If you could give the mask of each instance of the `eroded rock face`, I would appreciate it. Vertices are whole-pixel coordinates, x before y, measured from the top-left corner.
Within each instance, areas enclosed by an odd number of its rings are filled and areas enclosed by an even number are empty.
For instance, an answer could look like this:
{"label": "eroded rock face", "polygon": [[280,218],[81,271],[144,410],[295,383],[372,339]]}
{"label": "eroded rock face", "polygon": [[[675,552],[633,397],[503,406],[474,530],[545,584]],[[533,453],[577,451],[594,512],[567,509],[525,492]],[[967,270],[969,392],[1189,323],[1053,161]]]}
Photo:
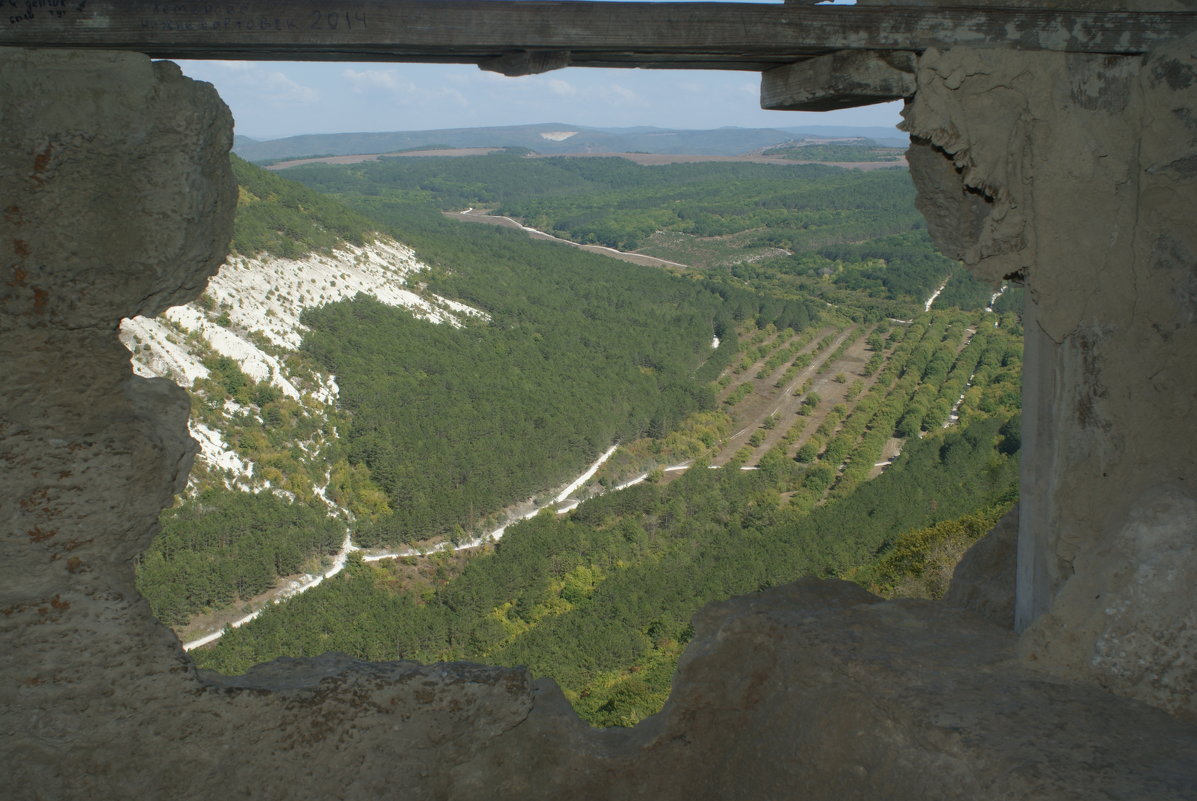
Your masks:
{"label": "eroded rock face", "polygon": [[[231,679],[197,675],[173,634],[155,621],[134,588],[132,563],[185,477],[194,447],[186,435],[187,398],[173,384],[134,377],[115,330],[121,316],[152,312],[197,294],[225,254],[235,194],[226,158],[232,122],[212,89],[132,54],[0,51],[0,107],[8,146],[0,151],[0,305],[0,762],[6,799],[344,799],[836,799],[1191,799],[1197,797],[1197,730],[1157,709],[1029,669],[1013,633],[965,610],[923,602],[883,602],[851,584],[812,580],[711,606],[700,613],[666,710],[633,730],[596,732],[582,725],[552,681],[532,679],[525,670],[464,665],[367,664],[339,656],[279,661]],[[1127,283],[1122,261],[1096,262],[1083,298],[1042,315],[1063,344],[1047,350],[1053,370],[1097,371],[1098,378],[1043,401],[1047,418],[1077,406],[1086,413],[1046,446],[1057,462],[1091,481],[1095,447],[1121,481],[1146,462],[1129,432],[1157,445],[1164,435],[1131,427],[1124,413],[1149,390],[1123,387],[1127,347],[1142,346],[1146,386],[1166,398],[1156,425],[1171,424],[1192,403],[1191,376],[1175,362],[1191,336],[1186,270],[1190,171],[1166,135],[1145,137],[1142,152],[1160,154],[1150,183],[1127,154],[1090,166],[1097,189],[1116,174],[1135,184],[1114,194],[1139,199],[1135,218],[1115,204],[1111,252],[1130,256],[1139,297],[1175,311],[1121,310],[1105,321],[1107,282]],[[1110,659],[1082,666],[1123,692],[1161,704],[1163,689],[1185,704],[1185,667],[1164,648],[1173,629],[1135,627],[1153,609],[1190,610],[1171,588],[1190,580],[1192,499],[1179,479],[1165,495],[1134,495],[1116,524],[1101,517],[1116,505],[1109,498],[1075,497],[1071,474],[1053,484],[1053,512],[1062,518],[1087,499],[1099,507],[1082,519],[1103,524],[1047,539],[1071,577],[1035,634],[1066,653],[1043,652],[1041,663],[1065,666],[1090,644]],[[1019,146],[991,156],[992,140],[953,127],[988,91],[1016,103],[1001,81],[1033,89],[1062,66],[1044,61],[1040,78],[1023,80],[1014,63],[985,54],[929,54],[920,75],[929,93],[915,133],[953,158],[989,199],[971,235],[1002,247],[976,246],[977,261],[1032,266],[1032,285],[1051,268],[1042,221],[1019,204],[1059,203],[1060,182]],[[1148,106],[1137,93],[1186,81],[1184,69],[1159,60],[1150,76],[1117,68],[1114,83],[1127,86],[1126,109],[1189,127],[1188,106]],[[1123,613],[1100,619],[1085,596],[1093,582],[1109,585]],[[1122,654],[1148,648],[1175,673],[1134,672]],[[1080,435],[1123,436],[1129,467]],[[1029,110],[1017,132],[1052,138]],[[1161,464],[1192,476],[1172,442]],[[1009,180],[1024,162],[1036,171],[1032,183]],[[1045,302],[1069,274],[1042,280]],[[1060,628],[1086,633],[1079,646],[1059,637]],[[1069,214],[1048,208],[1047,219],[1067,223]],[[1039,115],[1055,108],[1027,95]],[[1001,83],[972,94],[974,80]]]}
{"label": "eroded rock face", "polygon": [[[1197,597],[1186,588],[1197,570],[1197,529],[1188,510],[1197,499],[1197,454],[1192,423],[1197,407],[1197,226],[1197,156],[1197,38],[1191,37],[1141,59],[989,50],[927,51],[919,60],[918,93],[905,111],[905,126],[916,140],[910,157],[922,208],[938,245],[988,280],[1023,279],[1031,294],[1024,363],[1022,494],[1016,618],[1029,659],[1064,676],[1081,676],[1183,715],[1197,716],[1197,665],[1194,661]],[[1167,551],[1168,570],[1147,569],[1159,547]]]}
{"label": "eroded rock face", "polygon": [[221,262],[229,239],[235,192],[226,153],[231,144],[228,110],[209,87],[184,79],[176,66],[168,62],[152,63],[129,53],[56,53],[5,48],[4,149],[0,169],[5,188],[0,259],[5,274],[0,286],[0,325],[46,325],[74,329],[112,324],[123,317],[155,314],[194,297]]}
{"label": "eroded rock face", "polygon": [[1015,585],[1016,575],[1019,508],[1016,503],[1002,518],[995,527],[967,551],[954,570],[952,581],[943,599],[944,605],[968,609],[1005,629],[1014,630]]}
{"label": "eroded rock face", "polygon": [[[86,732],[104,719],[127,720],[159,694],[161,678],[190,670],[174,636],[155,623],[134,587],[132,563],[151,538],[159,514],[185,482],[194,448],[184,429],[189,406],[186,394],[172,383],[135,378],[115,330],[123,315],[157,311],[197,293],[222,260],[230,234],[235,188],[228,162],[230,114],[211,88],[183,78],[176,67],[129,54],[48,53],[2,49],[0,63],[5,78],[0,100],[6,146],[0,151],[3,216],[0,220],[0,515],[4,536],[0,550],[0,694],[6,771],[25,797],[64,797],[103,751]],[[109,730],[113,760],[123,746],[119,732]],[[84,763],[77,772],[64,769],[74,759]]]}
{"label": "eroded rock face", "polygon": [[1060,672],[1089,676],[1117,692],[1141,698],[1193,720],[1197,718],[1193,690],[1197,677],[1197,614],[1192,595],[1197,583],[1197,562],[1193,558],[1193,540],[1197,533],[1197,503],[1184,488],[1164,485],[1148,493],[1132,511],[1124,525],[1098,549],[1082,551],[1076,558],[1075,574],[1064,584],[1051,610],[1030,629],[1023,646],[1030,658],[1045,661]]}
{"label": "eroded rock face", "polygon": [[[176,67],[132,54],[24,51],[0,49],[0,117],[5,123],[5,148],[0,151],[0,184],[5,207],[0,232],[0,522],[0,758],[5,798],[380,798],[401,788],[418,798],[444,797],[452,791],[453,767],[526,720],[536,698],[548,692],[521,670],[456,665],[424,667],[408,663],[368,665],[337,656],[270,665],[237,680],[200,680],[173,633],[155,621],[135,589],[133,564],[155,531],[159,513],[183,486],[195,448],[186,430],[188,396],[170,381],[135,377],[116,330],[122,316],[151,314],[197,295],[226,256],[236,192],[228,158],[233,120],[212,87],[183,78]],[[574,715],[564,726],[585,730]]]}
{"label": "eroded rock face", "polygon": [[[1197,796],[1197,741],[1194,730],[1145,705],[1124,701],[1096,689],[1058,681],[1028,669],[1018,658],[1016,635],[981,618],[931,601],[883,601],[849,583],[806,579],[786,587],[709,606],[696,617],[696,638],[680,662],[674,693],[660,717],[640,726],[653,734],[644,745],[656,764],[651,777],[659,797],[841,799],[999,799],[1188,798]],[[736,733],[717,746],[708,737],[716,732]]]}

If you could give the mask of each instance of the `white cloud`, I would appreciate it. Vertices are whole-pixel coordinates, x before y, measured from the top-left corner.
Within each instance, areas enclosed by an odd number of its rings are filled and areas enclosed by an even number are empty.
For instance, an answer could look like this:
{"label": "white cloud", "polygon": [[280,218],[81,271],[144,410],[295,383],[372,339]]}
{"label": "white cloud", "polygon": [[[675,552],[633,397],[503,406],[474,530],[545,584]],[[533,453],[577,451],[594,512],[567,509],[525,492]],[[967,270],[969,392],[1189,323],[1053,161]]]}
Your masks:
{"label": "white cloud", "polygon": [[454,82],[464,85],[469,85],[479,83],[510,85],[524,83],[528,78],[518,78],[487,70],[471,70],[454,76]]}
{"label": "white cloud", "polygon": [[208,63],[232,72],[245,72],[260,68],[255,62],[243,61],[213,60]]}
{"label": "white cloud", "polygon": [[465,94],[450,86],[421,83],[417,83],[404,76],[399,69],[374,69],[358,70],[347,68],[342,71],[342,76],[349,84],[352,92],[359,94],[378,92],[390,93],[393,102],[410,105],[419,104],[440,104],[449,103],[463,107],[468,106],[469,102]]}
{"label": "white cloud", "polygon": [[300,84],[281,72],[273,71],[254,76],[255,80],[263,91],[266,102],[276,107],[298,105],[308,105],[316,103],[320,98],[320,90]]}
{"label": "white cloud", "polygon": [[551,92],[557,95],[565,97],[571,97],[577,95],[577,89],[573,85],[566,81],[554,78],[548,80],[548,86]]}
{"label": "white cloud", "polygon": [[634,91],[618,83],[612,83],[600,88],[599,93],[600,97],[611,105],[624,106],[636,106],[640,107],[647,106],[646,101]]}
{"label": "white cloud", "polygon": [[241,105],[264,106],[274,109],[313,105],[320,101],[321,93],[318,89],[295,80],[280,69],[269,69],[261,63],[245,61],[212,61],[186,67],[188,73],[215,83],[227,102],[235,106]]}
{"label": "white cloud", "polygon": [[341,74],[350,84],[352,91],[359,93],[366,91],[380,89],[392,91],[402,91],[409,92],[413,90],[413,85],[399,74],[397,70],[391,69],[364,70],[359,71],[347,68]]}

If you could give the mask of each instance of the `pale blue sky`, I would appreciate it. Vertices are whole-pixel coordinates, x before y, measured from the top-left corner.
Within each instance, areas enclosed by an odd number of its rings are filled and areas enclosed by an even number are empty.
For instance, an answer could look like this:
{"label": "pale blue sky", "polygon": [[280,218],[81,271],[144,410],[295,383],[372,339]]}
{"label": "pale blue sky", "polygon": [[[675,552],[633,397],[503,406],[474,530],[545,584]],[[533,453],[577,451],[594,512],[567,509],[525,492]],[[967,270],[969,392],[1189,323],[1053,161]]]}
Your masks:
{"label": "pale blue sky", "polygon": [[238,133],[257,138],[271,138],[308,133],[413,130],[558,122],[586,126],[617,127],[644,125],[679,128],[756,127],[794,127],[810,125],[897,125],[900,103],[823,113],[761,111],[759,107],[759,75],[751,72],[569,69],[512,79],[467,65],[454,65],[180,61],[186,75],[213,83],[234,112]]}

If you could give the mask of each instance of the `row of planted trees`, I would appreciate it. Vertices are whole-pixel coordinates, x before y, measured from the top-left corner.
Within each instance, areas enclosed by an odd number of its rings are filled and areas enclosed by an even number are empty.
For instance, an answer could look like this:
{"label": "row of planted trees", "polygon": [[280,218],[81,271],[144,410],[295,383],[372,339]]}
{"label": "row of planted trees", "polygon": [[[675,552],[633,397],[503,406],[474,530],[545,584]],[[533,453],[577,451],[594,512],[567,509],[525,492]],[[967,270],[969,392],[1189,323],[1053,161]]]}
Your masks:
{"label": "row of planted trees", "polygon": [[[780,441],[757,459],[760,468],[787,462],[791,457],[801,466],[792,472],[792,485],[787,488],[792,503],[815,504],[829,493],[834,497],[848,495],[880,470],[880,462],[892,440],[922,437],[948,426],[954,410],[967,419],[1017,410],[1021,344],[1018,330],[993,326],[994,315],[947,312],[921,315],[909,325],[883,323],[848,337],[823,363],[830,367],[858,338],[864,338],[873,354],[857,378],[840,392],[842,399],[830,405],[811,389],[811,379],[796,391],[805,397],[796,415],[780,422],[770,417],[731,461],[734,466],[748,465],[764,437],[764,430],[783,425],[786,430]],[[820,424],[809,432],[807,419],[820,405],[826,406]],[[738,401],[747,382],[733,389],[726,401]],[[794,364],[809,365],[813,353],[808,352],[795,357]],[[841,372],[833,380],[843,385],[849,378]],[[826,346],[834,337],[828,337],[819,345]]]}

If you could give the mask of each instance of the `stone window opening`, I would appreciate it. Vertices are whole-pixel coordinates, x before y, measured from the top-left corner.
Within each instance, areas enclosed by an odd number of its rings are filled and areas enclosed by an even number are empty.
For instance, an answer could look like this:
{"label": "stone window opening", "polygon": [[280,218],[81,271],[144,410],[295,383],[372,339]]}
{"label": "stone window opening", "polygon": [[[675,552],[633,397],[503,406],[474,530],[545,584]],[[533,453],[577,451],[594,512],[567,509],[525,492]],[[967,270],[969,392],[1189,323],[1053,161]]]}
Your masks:
{"label": "stone window opening", "polygon": [[[954,177],[995,199],[954,242],[982,278],[1024,274],[1032,297],[1024,388],[1024,462],[1016,604],[1021,636],[946,603],[882,602],[849,585],[813,580],[710,606],[696,618],[696,631],[664,713],[631,730],[594,732],[579,723],[553,685],[517,670],[463,665],[367,664],[332,656],[276,662],[227,681],[200,681],[174,636],[154,620],[133,587],[132,562],[185,477],[191,455],[185,394],[166,381],[135,378],[115,330],[122,317],[153,313],[196,296],[224,256],[235,194],[226,160],[232,126],[214,91],[183,79],[174,66],[127,53],[0,50],[7,79],[0,101],[8,141],[0,159],[4,195],[0,231],[0,377],[0,517],[6,521],[0,588],[0,761],[17,798],[154,797],[686,798],[784,797],[1015,798],[1191,798],[1197,772],[1192,581],[1197,577],[1191,357],[1197,342],[1192,284],[1194,241],[1194,41],[1188,39],[1112,67],[1084,56],[961,48],[921,54],[905,127],[964,166]],[[943,169],[927,186],[951,189]]]}

